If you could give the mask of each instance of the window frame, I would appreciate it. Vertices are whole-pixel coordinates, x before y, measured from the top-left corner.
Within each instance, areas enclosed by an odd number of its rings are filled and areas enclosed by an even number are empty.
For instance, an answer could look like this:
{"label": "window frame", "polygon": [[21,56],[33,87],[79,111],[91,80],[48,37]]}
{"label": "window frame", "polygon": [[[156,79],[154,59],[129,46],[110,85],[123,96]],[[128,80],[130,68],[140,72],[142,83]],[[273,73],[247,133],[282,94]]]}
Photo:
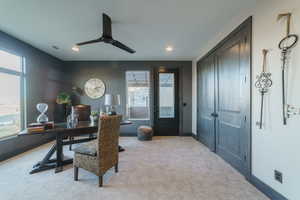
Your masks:
{"label": "window frame", "polygon": [[[126,96],[125,94],[126,100],[126,106],[125,111],[127,119],[133,121],[151,121],[151,87],[151,70],[144,69],[146,70],[126,70],[125,73],[125,86]],[[127,73],[129,72],[147,72],[148,74],[148,78],[149,78],[148,82],[149,86],[149,92],[148,109],[148,117],[146,118],[141,119],[135,118],[130,118],[129,110],[128,97],[128,88]]]}
{"label": "window frame", "polygon": [[[13,70],[0,65],[0,73],[5,74],[17,76],[20,78],[19,85],[20,83],[20,100],[19,98],[20,106],[20,131],[24,130],[26,127],[26,120],[27,122],[26,115],[26,62],[25,57],[12,51],[6,49],[0,48],[0,50],[13,55],[16,56],[20,57],[21,61],[21,70],[19,71]],[[5,140],[14,137],[19,133],[17,132],[18,133],[13,133],[10,135],[0,137],[0,141],[3,140]]]}

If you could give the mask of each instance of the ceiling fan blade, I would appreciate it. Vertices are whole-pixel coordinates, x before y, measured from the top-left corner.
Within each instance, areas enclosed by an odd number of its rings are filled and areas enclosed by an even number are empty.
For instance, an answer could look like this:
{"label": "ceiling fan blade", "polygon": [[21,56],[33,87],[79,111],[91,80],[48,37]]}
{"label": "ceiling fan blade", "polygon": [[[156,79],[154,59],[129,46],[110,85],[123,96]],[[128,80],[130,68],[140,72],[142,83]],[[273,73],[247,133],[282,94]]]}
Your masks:
{"label": "ceiling fan blade", "polygon": [[113,39],[112,36],[111,18],[107,15],[104,13],[102,14],[103,20],[103,33],[101,38],[84,42],[78,43],[75,45],[80,46],[94,43],[103,42],[108,43],[113,45],[114,46],[126,51],[130,53],[135,53],[136,51],[132,49],[118,41]]}
{"label": "ceiling fan blade", "polygon": [[102,14],[103,20],[103,37],[113,38],[112,37],[112,33],[111,24],[111,20],[109,16],[104,13]]}
{"label": "ceiling fan blade", "polygon": [[92,40],[84,42],[79,43],[75,44],[78,46],[82,46],[83,45],[95,43],[101,42],[104,41],[100,38],[101,39]]}
{"label": "ceiling fan blade", "polygon": [[136,51],[128,47],[120,42],[116,40],[113,40],[111,43],[112,45],[124,50],[130,53],[135,53]]}

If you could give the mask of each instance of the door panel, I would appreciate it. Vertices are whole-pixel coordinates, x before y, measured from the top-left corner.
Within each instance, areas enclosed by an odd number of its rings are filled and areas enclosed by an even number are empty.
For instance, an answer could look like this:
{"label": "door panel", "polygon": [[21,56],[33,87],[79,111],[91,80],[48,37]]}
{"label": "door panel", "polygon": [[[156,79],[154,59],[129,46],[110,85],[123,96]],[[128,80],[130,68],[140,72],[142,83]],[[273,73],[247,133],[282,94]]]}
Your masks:
{"label": "door panel", "polygon": [[159,73],[158,76],[159,74],[158,80],[159,78],[159,103],[158,101],[159,107],[159,117],[160,119],[173,118],[175,117],[175,74],[173,73]]}
{"label": "door panel", "polygon": [[178,101],[179,103],[178,94],[178,70],[173,70],[167,69],[169,70],[157,71],[155,74],[155,95],[154,112],[155,110],[154,117],[154,127],[155,131],[154,134],[158,136],[175,136],[179,135],[179,122]]}
{"label": "door panel", "polygon": [[207,146],[213,151],[215,151],[215,143],[214,126],[215,120],[211,113],[215,113],[215,102],[214,100],[215,92],[214,57],[208,57],[198,64],[198,102],[198,121],[197,125],[198,135],[199,140]]}
{"label": "door panel", "polygon": [[219,126],[218,132],[218,139],[217,141],[218,151],[226,151],[231,154],[235,156],[241,157],[240,144],[241,137],[239,133],[243,122],[241,121],[242,115],[240,97],[241,90],[240,85],[240,79],[241,79],[239,59],[240,49],[240,44],[238,43],[230,47],[225,49],[218,57],[218,105],[217,110],[219,117],[217,122]]}
{"label": "door panel", "polygon": [[[247,160],[248,142],[249,144],[250,139],[246,125],[247,121],[245,121],[247,113],[246,109],[248,99],[244,98],[246,94],[250,92],[250,88],[246,83],[247,69],[250,69],[250,63],[245,62],[245,54],[250,52],[246,52],[247,32],[243,31],[230,39],[217,51],[216,56],[217,67],[216,71],[217,75],[216,112],[218,113],[218,117],[216,120],[216,152],[228,162],[245,175],[248,173]],[[247,57],[251,57],[249,53]]]}

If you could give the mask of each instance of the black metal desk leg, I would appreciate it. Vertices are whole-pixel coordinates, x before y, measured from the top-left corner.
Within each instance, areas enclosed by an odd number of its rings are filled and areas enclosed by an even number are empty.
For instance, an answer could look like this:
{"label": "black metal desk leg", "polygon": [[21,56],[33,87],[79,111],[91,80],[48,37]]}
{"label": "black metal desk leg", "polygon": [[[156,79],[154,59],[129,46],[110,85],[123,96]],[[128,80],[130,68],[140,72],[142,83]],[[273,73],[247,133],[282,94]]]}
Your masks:
{"label": "black metal desk leg", "polygon": [[59,134],[57,134],[56,137],[56,149],[57,147],[56,155],[57,153],[56,158],[56,166],[55,173],[61,172],[63,169],[63,139],[61,135]]}
{"label": "black metal desk leg", "polygon": [[55,168],[56,165],[54,161],[56,161],[57,160],[52,160],[50,159],[52,155],[53,155],[56,150],[56,144],[54,144],[45,156],[42,161],[41,161],[34,165],[32,171],[31,169],[30,174],[32,174],[42,171],[50,169]]}

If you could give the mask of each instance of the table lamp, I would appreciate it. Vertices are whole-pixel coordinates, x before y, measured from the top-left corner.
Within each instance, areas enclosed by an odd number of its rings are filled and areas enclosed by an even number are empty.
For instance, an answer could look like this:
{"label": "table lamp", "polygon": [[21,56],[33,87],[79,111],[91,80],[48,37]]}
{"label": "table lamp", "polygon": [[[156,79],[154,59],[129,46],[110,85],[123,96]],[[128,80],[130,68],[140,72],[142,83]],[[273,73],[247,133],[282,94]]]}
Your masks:
{"label": "table lamp", "polygon": [[106,94],[105,97],[104,105],[106,106],[106,111],[108,114],[109,115],[114,115],[118,114],[116,113],[116,109],[115,107],[119,105],[120,105],[121,101],[120,103],[120,95],[118,95]]}

